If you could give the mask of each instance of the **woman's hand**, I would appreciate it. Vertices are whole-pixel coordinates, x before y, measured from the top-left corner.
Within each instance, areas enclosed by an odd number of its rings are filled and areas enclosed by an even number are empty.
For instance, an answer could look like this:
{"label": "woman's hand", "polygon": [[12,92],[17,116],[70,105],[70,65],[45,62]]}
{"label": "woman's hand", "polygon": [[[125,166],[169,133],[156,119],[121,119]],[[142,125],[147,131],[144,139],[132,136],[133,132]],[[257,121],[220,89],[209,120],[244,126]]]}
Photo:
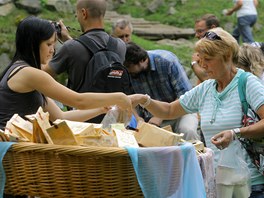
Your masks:
{"label": "woman's hand", "polygon": [[192,56],[192,61],[197,61],[198,65],[199,63],[200,58],[198,53],[194,53]]}
{"label": "woman's hand", "polygon": [[217,134],[211,138],[211,142],[219,149],[221,150],[229,146],[229,144],[233,141],[234,135],[232,131],[230,130],[225,130],[227,131],[223,131]]}
{"label": "woman's hand", "polygon": [[121,93],[119,97],[119,102],[116,104],[121,110],[126,111],[128,116],[131,117],[132,115],[132,104],[130,98],[125,94]]}
{"label": "woman's hand", "polygon": [[147,98],[147,96],[142,94],[135,94],[127,96],[129,97],[132,103],[132,107],[134,108],[138,105],[140,104],[144,104],[146,102]]}
{"label": "woman's hand", "polygon": [[101,114],[106,114],[111,108],[112,107],[103,107],[99,108],[102,110],[99,110],[103,113]]}
{"label": "woman's hand", "polygon": [[225,14],[226,15],[230,16],[231,15],[233,14],[233,10],[232,9],[228,9]]}
{"label": "woman's hand", "polygon": [[153,117],[147,122],[150,124],[152,124],[156,126],[160,127],[160,125],[161,125],[163,120],[159,118],[155,117]]}

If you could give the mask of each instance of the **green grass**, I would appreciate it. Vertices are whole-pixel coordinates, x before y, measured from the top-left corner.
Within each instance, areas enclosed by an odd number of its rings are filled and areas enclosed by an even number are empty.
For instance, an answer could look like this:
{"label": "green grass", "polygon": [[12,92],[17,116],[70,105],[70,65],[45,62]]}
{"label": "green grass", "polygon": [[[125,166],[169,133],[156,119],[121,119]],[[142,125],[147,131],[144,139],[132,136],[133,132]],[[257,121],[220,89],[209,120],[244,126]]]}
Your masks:
{"label": "green grass", "polygon": [[[214,14],[219,18],[223,18],[221,13],[223,9],[227,8],[232,6],[232,0],[188,0],[183,4],[178,0],[175,1],[171,0],[164,0],[163,5],[159,7],[155,13],[150,13],[147,8],[150,3],[146,3],[151,1],[138,0],[141,4],[141,6],[136,6],[133,0],[127,0],[126,3],[121,5],[118,9],[119,12],[125,14],[130,14],[136,17],[142,17],[148,20],[154,20],[159,21],[166,24],[174,25],[180,27],[193,27],[193,22],[197,17],[202,15],[206,13],[210,13]],[[174,5],[176,12],[174,15],[168,15],[167,12],[170,5]]]}
{"label": "green grass", "polygon": [[[171,25],[183,28],[193,28],[195,19],[207,13],[211,13],[215,15],[219,18],[221,26],[225,28],[227,23],[234,25],[236,24],[236,15],[229,16],[222,15],[222,10],[233,7],[233,2],[230,0],[188,0],[183,5],[180,0],[164,0],[163,6],[160,6],[155,13],[151,13],[146,9],[151,1],[143,0],[138,0],[141,4],[141,6],[136,6],[134,0],[126,0],[126,3],[121,5],[118,9],[118,12],[124,14],[129,14],[134,17],[140,17],[152,21],[159,21],[162,23]],[[148,42],[134,36],[133,41],[137,43],[141,46],[146,49],[164,49],[169,50],[173,52],[179,57],[181,61],[184,66],[189,66],[189,62],[190,62],[193,51],[190,47],[182,46],[175,46],[175,47],[160,45],[155,44],[155,42]],[[264,9],[264,0],[259,0],[258,13],[258,25],[254,27],[253,31],[255,40],[264,42],[264,22],[264,13],[260,11]],[[173,4],[176,11],[175,15],[167,15],[168,7]],[[225,29],[230,32],[233,30],[233,26],[230,30]],[[194,39],[189,39],[193,42],[197,41]]]}
{"label": "green grass", "polygon": [[155,42],[144,39],[133,35],[132,40],[136,43],[142,47],[147,50],[160,49],[167,50],[172,52],[178,56],[180,60],[183,65],[189,67],[189,65],[192,53],[193,53],[193,49],[184,45],[177,45],[173,46],[169,45],[162,45],[158,44]]}

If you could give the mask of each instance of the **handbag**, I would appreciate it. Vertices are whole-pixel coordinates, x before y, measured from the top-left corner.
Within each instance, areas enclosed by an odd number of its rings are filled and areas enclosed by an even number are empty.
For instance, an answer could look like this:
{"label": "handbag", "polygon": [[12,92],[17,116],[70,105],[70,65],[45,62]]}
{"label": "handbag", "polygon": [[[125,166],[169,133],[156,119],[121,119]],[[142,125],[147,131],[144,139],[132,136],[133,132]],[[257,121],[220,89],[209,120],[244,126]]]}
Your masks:
{"label": "handbag", "polygon": [[[238,138],[242,145],[246,150],[252,161],[252,162],[257,168],[262,175],[264,175],[264,138],[255,139],[251,138],[245,138],[239,137],[241,138]],[[243,72],[240,76],[238,82],[238,88],[240,100],[242,104],[243,117],[242,118],[242,123],[244,127],[254,124],[260,120],[259,117],[254,110],[253,111],[248,103],[247,103],[245,95],[246,93],[246,86],[247,78],[252,74],[248,72]]]}

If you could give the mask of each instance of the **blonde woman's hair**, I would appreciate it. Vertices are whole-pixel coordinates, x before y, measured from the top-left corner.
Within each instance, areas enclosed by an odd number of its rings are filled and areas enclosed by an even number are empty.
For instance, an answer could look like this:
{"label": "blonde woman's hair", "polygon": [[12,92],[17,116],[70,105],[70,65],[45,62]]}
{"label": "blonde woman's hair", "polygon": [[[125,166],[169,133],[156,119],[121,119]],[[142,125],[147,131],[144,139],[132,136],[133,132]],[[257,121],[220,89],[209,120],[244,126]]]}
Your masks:
{"label": "blonde woman's hair", "polygon": [[237,65],[238,59],[239,46],[236,40],[231,34],[219,27],[211,29],[207,32],[213,32],[217,34],[221,39],[210,39],[205,37],[199,40],[195,45],[195,51],[199,53],[204,54],[207,56],[212,57],[222,57],[224,61],[226,61],[230,58],[231,58],[233,63]]}
{"label": "blonde woman's hair", "polygon": [[250,72],[260,78],[262,75],[264,68],[264,56],[261,50],[257,47],[252,46],[249,44],[242,44],[239,51],[238,67]]}

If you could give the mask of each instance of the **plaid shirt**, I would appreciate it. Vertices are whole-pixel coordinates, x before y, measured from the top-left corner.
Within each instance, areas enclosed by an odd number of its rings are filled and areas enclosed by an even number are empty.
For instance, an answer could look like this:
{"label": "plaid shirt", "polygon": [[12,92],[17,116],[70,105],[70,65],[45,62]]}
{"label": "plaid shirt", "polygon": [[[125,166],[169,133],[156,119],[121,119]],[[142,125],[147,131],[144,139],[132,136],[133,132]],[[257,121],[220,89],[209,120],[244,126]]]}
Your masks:
{"label": "plaid shirt", "polygon": [[191,84],[185,72],[176,55],[168,51],[162,50],[153,50],[148,52],[150,63],[150,71],[140,73],[137,78],[132,78],[132,85],[135,92],[136,93],[148,94],[154,99],[167,102],[171,102],[175,100],[180,97],[184,93],[192,88]]}
{"label": "plaid shirt", "polygon": [[179,98],[184,93],[192,88],[192,86],[185,72],[176,55],[169,51],[163,50],[152,50],[148,52],[150,64],[150,71],[140,73],[137,78],[132,78],[132,85],[135,93],[148,94],[152,98],[161,101],[167,102],[171,102]]}

